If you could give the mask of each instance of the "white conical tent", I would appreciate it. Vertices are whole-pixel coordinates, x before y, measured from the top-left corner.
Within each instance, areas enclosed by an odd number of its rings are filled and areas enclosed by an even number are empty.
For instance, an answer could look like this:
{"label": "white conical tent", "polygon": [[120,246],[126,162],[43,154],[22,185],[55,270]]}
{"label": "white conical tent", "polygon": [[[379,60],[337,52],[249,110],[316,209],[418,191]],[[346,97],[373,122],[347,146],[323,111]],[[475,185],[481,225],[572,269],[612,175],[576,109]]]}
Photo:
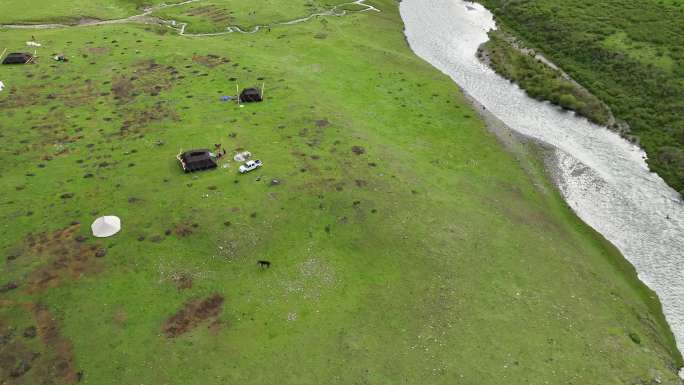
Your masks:
{"label": "white conical tent", "polygon": [[115,216],[104,216],[96,219],[91,226],[92,232],[95,237],[108,237],[113,235],[119,232],[121,228],[121,222],[119,218]]}

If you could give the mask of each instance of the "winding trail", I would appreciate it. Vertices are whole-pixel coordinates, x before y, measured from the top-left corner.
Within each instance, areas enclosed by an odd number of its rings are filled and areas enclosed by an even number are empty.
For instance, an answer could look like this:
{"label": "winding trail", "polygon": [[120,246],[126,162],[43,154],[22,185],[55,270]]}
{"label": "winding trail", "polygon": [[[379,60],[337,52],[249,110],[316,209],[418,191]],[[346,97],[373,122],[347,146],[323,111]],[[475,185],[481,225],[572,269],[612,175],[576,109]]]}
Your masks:
{"label": "winding trail", "polygon": [[[174,30],[181,36],[193,37],[214,36],[218,36],[233,33],[242,33],[244,34],[255,33],[264,28],[270,28],[281,26],[293,25],[305,22],[317,17],[339,17],[347,15],[349,13],[358,13],[371,11],[378,12],[382,11],[374,6],[365,3],[369,0],[356,0],[352,2],[342,3],[334,6],[328,11],[313,13],[305,17],[282,22],[276,22],[271,24],[257,25],[251,30],[246,31],[235,25],[229,25],[225,27],[225,31],[213,33],[185,33],[189,23],[180,23],[174,20],[167,20],[153,16],[154,13],[163,9],[183,6],[189,4],[204,1],[202,0],[187,0],[178,3],[170,4],[163,4],[153,7],[145,8],[142,13],[124,18],[107,20],[87,19],[83,19],[72,25],[55,23],[41,24],[0,24],[0,28],[13,29],[50,29],[84,27],[118,24],[132,23],[153,24],[164,25]],[[345,10],[340,8],[350,5],[358,5],[366,8],[357,11]]]}

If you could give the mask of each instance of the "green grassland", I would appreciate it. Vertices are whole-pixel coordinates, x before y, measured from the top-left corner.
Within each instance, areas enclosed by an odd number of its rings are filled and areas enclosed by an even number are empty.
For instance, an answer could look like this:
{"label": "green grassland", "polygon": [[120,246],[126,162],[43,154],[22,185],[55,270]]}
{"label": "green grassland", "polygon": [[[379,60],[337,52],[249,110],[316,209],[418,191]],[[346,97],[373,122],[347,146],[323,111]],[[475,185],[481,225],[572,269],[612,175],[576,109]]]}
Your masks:
{"label": "green grassland", "polygon": [[[262,0],[257,8],[250,2],[240,2],[229,0],[214,0],[205,2],[190,3],[182,6],[159,10],[153,15],[166,20],[173,20],[188,24],[186,31],[190,33],[212,33],[224,31],[228,25],[235,25],[246,31],[252,30],[254,26],[259,25],[273,24],[293,20],[316,13],[328,11],[335,6],[341,4],[341,1],[327,0],[319,0],[315,1],[303,0],[284,2],[280,0]],[[353,5],[345,7],[353,10],[360,9],[358,6]]]}
{"label": "green grassland", "polygon": [[628,0],[596,1],[582,0],[570,2],[558,0],[524,1],[482,0],[481,2],[492,10],[505,29],[512,31],[528,45],[543,53],[610,107],[616,118],[627,122],[631,127],[630,138],[637,140],[649,155],[648,165],[676,190],[684,193],[684,47],[684,35],[681,22],[684,18],[684,4],[681,0],[667,1],[652,0],[637,2]]}
{"label": "green grassland", "polygon": [[653,65],[665,71],[672,72],[674,64],[672,57],[663,50],[667,49],[655,43],[645,42],[636,42],[630,39],[626,32],[616,32],[604,39],[604,47],[615,52],[620,52],[625,54],[644,65]]}
{"label": "green grassland", "polygon": [[[528,143],[517,153],[505,151],[449,79],[415,56],[405,42],[396,1],[376,0],[371,3],[383,10],[322,19],[254,34],[232,34],[209,38],[184,38],[165,27],[122,25],[29,31],[0,30],[0,41],[16,52],[32,34],[43,44],[36,64],[0,68],[6,87],[0,94],[0,255],[4,256],[0,286],[13,281],[19,288],[0,291],[0,376],[6,384],[72,383],[103,384],[560,384],[680,383],[675,372],[682,362],[655,295],[637,280],[634,270],[611,245],[576,218],[546,178],[541,162],[542,150]],[[223,161],[217,170],[184,175],[174,157],[180,149],[210,147],[221,142],[230,152],[247,149],[264,162],[263,169],[239,176],[236,161]],[[205,313],[182,334],[170,336],[164,324],[186,304],[215,295],[224,297],[223,305]],[[94,217],[111,214],[122,217],[123,231],[110,239],[93,239],[89,227]],[[234,94],[235,86],[265,85],[265,102],[240,107],[219,97]],[[290,2],[270,2],[272,15],[290,12]],[[61,64],[48,59],[52,52],[63,52],[72,60]],[[247,25],[254,22],[236,10],[234,24]],[[271,269],[259,269],[256,260],[271,260]],[[36,338],[24,330],[38,325]]]}
{"label": "green grassland", "polygon": [[[74,0],[42,1],[38,4],[27,5],[26,0],[3,0],[0,4],[0,24],[22,23],[31,24],[49,21],[66,22],[75,21],[81,18],[112,19],[121,18],[135,14],[141,7],[156,5],[163,2],[159,0]],[[176,1],[168,1],[165,3],[173,3]]]}

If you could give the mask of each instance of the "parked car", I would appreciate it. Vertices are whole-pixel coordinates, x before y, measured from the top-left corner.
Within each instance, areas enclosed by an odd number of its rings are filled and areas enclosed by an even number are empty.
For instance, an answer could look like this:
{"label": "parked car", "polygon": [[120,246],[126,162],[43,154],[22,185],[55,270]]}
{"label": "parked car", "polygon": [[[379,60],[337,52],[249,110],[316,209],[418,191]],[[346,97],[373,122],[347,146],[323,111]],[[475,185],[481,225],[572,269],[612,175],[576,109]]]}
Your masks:
{"label": "parked car", "polygon": [[261,161],[259,160],[249,160],[239,167],[239,172],[243,174],[249,172],[258,168],[263,166],[261,165],[263,165]]}

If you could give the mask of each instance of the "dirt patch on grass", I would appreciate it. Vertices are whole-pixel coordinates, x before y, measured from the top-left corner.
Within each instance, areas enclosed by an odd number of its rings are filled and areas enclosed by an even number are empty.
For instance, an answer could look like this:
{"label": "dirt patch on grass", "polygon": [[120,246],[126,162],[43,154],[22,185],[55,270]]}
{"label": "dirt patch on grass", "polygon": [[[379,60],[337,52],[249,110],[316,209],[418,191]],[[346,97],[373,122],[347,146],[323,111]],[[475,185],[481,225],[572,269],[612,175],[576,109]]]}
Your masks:
{"label": "dirt patch on grass", "polygon": [[65,384],[72,384],[78,381],[78,376],[74,362],[72,346],[69,340],[62,336],[59,330],[59,326],[55,318],[45,305],[38,304],[33,304],[28,306],[34,317],[38,331],[38,334],[45,347],[49,350],[44,363],[38,369],[41,374],[41,378],[51,379],[51,382],[43,382],[58,385]]}
{"label": "dirt patch on grass", "polygon": [[157,103],[154,107],[146,109],[126,109],[124,112],[125,118],[119,131],[119,135],[126,136],[137,134],[142,132],[144,128],[153,123],[169,119],[175,121],[179,121],[179,116],[176,111],[161,103]]}
{"label": "dirt patch on grass", "polygon": [[[21,305],[9,302],[0,304],[3,307],[9,307],[12,314],[25,313],[31,316],[33,324],[25,329],[34,331],[28,338],[25,333],[16,332],[26,325],[13,324],[10,320],[0,320],[0,333],[2,337],[0,345],[0,383],[21,385],[32,384],[70,385],[78,381],[79,375],[75,366],[72,346],[69,340],[61,335],[58,323],[53,315],[45,305],[30,303]],[[37,335],[41,339],[39,344],[32,342],[31,338]]]}
{"label": "dirt patch on grass", "polygon": [[222,309],[224,298],[220,294],[215,294],[203,299],[197,299],[191,300],[185,303],[182,309],[168,319],[162,327],[162,332],[169,338],[174,338],[184,334],[194,329],[204,322],[211,320],[216,321]]}
{"label": "dirt patch on grass", "polygon": [[114,312],[114,313],[112,318],[114,322],[115,325],[121,328],[125,327],[128,320],[128,314],[124,309],[120,308]]}
{"label": "dirt patch on grass", "polygon": [[30,293],[41,292],[49,288],[56,287],[65,281],[78,279],[83,276],[100,272],[103,265],[97,260],[97,256],[102,253],[102,249],[97,245],[84,244],[84,237],[76,235],[81,225],[75,224],[50,234],[44,233],[36,235],[29,235],[25,241],[29,256],[41,258],[48,258],[48,262],[36,269],[27,276],[26,290]]}
{"label": "dirt patch on grass", "polygon": [[210,54],[205,56],[201,55],[193,55],[192,60],[197,63],[209,68],[213,68],[220,65],[225,64],[230,62],[230,59],[222,57],[215,55]]}
{"label": "dirt patch on grass", "polygon": [[192,288],[193,284],[193,279],[192,275],[186,272],[182,272],[180,273],[176,273],[171,276],[172,280],[176,286],[179,291]]}
{"label": "dirt patch on grass", "polygon": [[17,384],[22,383],[21,378],[35,365],[35,361],[41,354],[31,351],[26,344],[15,338],[13,340],[2,345],[0,349],[0,383],[5,384]]}
{"label": "dirt patch on grass", "polygon": [[83,134],[78,132],[70,133],[72,126],[69,119],[64,111],[58,110],[56,111],[49,111],[44,114],[41,122],[30,126],[31,130],[38,136],[28,143],[29,148],[36,151],[40,151],[43,155],[41,160],[50,160],[54,157],[69,154],[68,144],[75,143],[83,138]]}
{"label": "dirt patch on grass", "polygon": [[190,226],[183,224],[177,224],[173,229],[173,233],[178,237],[185,237],[189,236],[193,234],[193,228]]}
{"label": "dirt patch on grass", "polygon": [[120,76],[113,79],[112,82],[111,89],[116,99],[124,101],[131,99],[133,93],[134,85],[132,81],[122,76]]}
{"label": "dirt patch on grass", "polygon": [[37,85],[30,85],[24,86],[12,87],[9,91],[7,96],[4,100],[0,100],[0,107],[4,109],[15,108],[29,107],[40,103],[44,103],[41,97],[44,87]]}
{"label": "dirt patch on grass", "polygon": [[133,65],[133,72],[128,74],[115,76],[111,82],[111,90],[118,104],[125,104],[134,101],[138,95],[146,94],[152,96],[156,96],[161,92],[170,89],[178,80],[179,73],[173,66],[163,66],[157,63],[153,60],[144,60]]}
{"label": "dirt patch on grass", "polygon": [[109,52],[109,48],[105,47],[89,47],[91,48],[87,48],[87,51],[94,54],[104,54]]}
{"label": "dirt patch on grass", "polygon": [[89,104],[99,96],[99,92],[92,82],[88,81],[81,84],[73,84],[67,87],[62,91],[56,94],[55,93],[56,100],[61,101],[66,107],[77,107]]}
{"label": "dirt patch on grass", "polygon": [[18,85],[10,90],[9,96],[0,102],[0,107],[5,108],[22,108],[55,103],[60,103],[69,107],[75,107],[90,103],[99,96],[99,92],[92,82],[88,81],[71,82],[66,85],[59,88],[55,88],[50,86],[49,82],[37,85]]}
{"label": "dirt patch on grass", "polygon": [[9,292],[9,291],[17,289],[19,286],[16,282],[9,282],[1,286],[0,287],[0,293],[2,293]]}
{"label": "dirt patch on grass", "polygon": [[51,234],[42,233],[37,235],[30,234],[26,239],[26,243],[30,252],[35,253],[41,253],[45,251],[53,249],[65,241],[73,239],[80,229],[80,224],[74,224],[56,231]]}

